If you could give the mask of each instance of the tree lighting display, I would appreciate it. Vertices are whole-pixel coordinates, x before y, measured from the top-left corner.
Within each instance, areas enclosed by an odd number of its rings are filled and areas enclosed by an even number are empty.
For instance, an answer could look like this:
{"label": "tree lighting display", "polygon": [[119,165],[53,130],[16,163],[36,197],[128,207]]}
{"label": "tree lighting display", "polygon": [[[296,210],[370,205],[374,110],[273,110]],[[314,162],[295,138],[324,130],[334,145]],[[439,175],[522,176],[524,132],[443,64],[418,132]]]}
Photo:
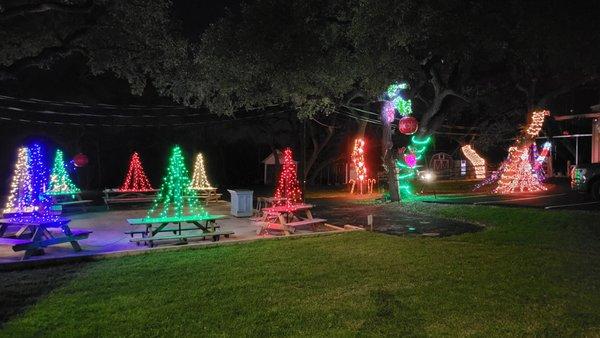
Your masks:
{"label": "tree lighting display", "polygon": [[289,147],[283,150],[283,160],[282,169],[280,173],[277,186],[275,192],[276,205],[286,205],[291,206],[302,202],[302,192],[297,176],[297,170],[295,161],[293,160],[292,151]]}
{"label": "tree lighting display", "polygon": [[360,193],[363,194],[364,183],[367,182],[367,189],[368,193],[372,193],[372,188],[376,180],[368,178],[368,171],[366,167],[365,156],[365,141],[361,138],[356,138],[355,141],[353,151],[351,155],[352,162],[354,166],[356,173],[356,179],[350,179],[348,183],[352,183],[352,187],[350,193],[353,193],[356,185],[358,183]]}
{"label": "tree lighting display", "polygon": [[465,145],[461,147],[461,151],[474,168],[475,174],[476,179],[484,179],[486,176],[486,163],[484,159],[473,149],[472,149],[471,145]]}
{"label": "tree lighting display", "polygon": [[189,218],[201,218],[209,215],[200,204],[196,196],[195,190],[191,190],[189,174],[185,164],[184,158],[180,146],[175,146],[172,151],[170,157],[166,175],[154,201],[152,207],[148,210],[145,222],[150,220],[159,222],[168,219],[172,221],[174,217],[181,220]]}
{"label": "tree lighting display", "polygon": [[80,190],[72,181],[67,172],[65,162],[64,164],[63,152],[60,150],[56,150],[56,155],[55,155],[53,168],[50,177],[49,187],[46,194],[51,195],[61,195],[76,194],[80,192]]}
{"label": "tree lighting display", "polygon": [[29,147],[29,165],[33,197],[33,204],[39,206],[47,204],[49,202],[45,193],[48,186],[48,172],[43,149],[41,145],[36,143]]}
{"label": "tree lighting display", "polygon": [[212,188],[211,184],[210,184],[206,173],[204,161],[202,153],[198,153],[195,160],[191,185],[192,189]]}
{"label": "tree lighting display", "polygon": [[413,195],[413,189],[412,182],[416,176],[417,162],[422,159],[432,141],[431,136],[420,138],[416,136],[411,136],[411,144],[406,148],[401,149],[402,155],[402,159],[396,159],[396,167],[398,174],[398,188],[401,195],[408,197]]}
{"label": "tree lighting display", "polygon": [[138,153],[134,152],[131,157],[129,164],[128,170],[124,180],[119,190],[123,192],[139,192],[152,191],[153,189],[148,179],[144,170]]}
{"label": "tree lighting display", "polygon": [[11,180],[8,198],[4,209],[4,213],[24,213],[33,211],[33,194],[29,164],[29,150],[25,146],[18,149],[16,162]]}
{"label": "tree lighting display", "polygon": [[523,137],[517,141],[515,145],[509,148],[509,152],[508,157],[502,165],[502,170],[500,174],[497,187],[493,191],[494,193],[505,194],[519,192],[533,192],[547,189],[541,182],[543,178],[539,176],[534,168],[535,158],[531,147],[535,147],[534,140],[540,133],[545,117],[550,113],[546,110],[542,111],[534,111],[531,115],[531,120],[524,133]]}

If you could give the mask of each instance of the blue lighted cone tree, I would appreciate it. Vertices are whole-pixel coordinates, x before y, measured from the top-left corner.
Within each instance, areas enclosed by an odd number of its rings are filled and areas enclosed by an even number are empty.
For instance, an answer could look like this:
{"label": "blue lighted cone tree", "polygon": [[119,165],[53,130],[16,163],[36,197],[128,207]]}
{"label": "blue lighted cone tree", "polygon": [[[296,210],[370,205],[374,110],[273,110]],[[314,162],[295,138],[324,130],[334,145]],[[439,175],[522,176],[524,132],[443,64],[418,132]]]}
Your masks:
{"label": "blue lighted cone tree", "polygon": [[195,198],[196,193],[191,187],[189,175],[180,146],[175,146],[172,151],[170,157],[166,175],[163,179],[162,184],[152,206],[147,213],[146,220],[150,219],[171,218],[198,217],[205,217],[209,215],[200,204],[197,198]]}
{"label": "blue lighted cone tree", "polygon": [[63,152],[61,150],[57,150],[55,156],[53,168],[50,177],[49,187],[46,194],[51,195],[62,195],[75,194],[80,192],[80,190],[72,181],[66,169],[66,166],[64,162]]}

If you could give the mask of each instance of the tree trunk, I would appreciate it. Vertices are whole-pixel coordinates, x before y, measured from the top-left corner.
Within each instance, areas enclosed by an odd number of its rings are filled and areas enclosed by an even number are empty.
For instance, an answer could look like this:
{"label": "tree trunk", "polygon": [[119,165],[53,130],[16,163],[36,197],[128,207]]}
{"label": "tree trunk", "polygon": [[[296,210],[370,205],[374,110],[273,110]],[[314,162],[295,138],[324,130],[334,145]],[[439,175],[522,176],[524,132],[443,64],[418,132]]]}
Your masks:
{"label": "tree trunk", "polygon": [[384,169],[387,173],[388,189],[390,196],[391,201],[400,201],[400,197],[398,189],[397,176],[392,148],[393,146],[392,139],[392,135],[391,124],[386,123],[383,121],[382,144],[382,161]]}
{"label": "tree trunk", "polygon": [[310,159],[306,163],[306,165],[304,169],[304,173],[303,177],[305,181],[311,169],[315,163],[319,155],[327,144],[328,144],[332,137],[334,132],[335,126],[326,126],[326,135],[324,139],[319,142],[318,135],[315,134],[313,125],[309,124],[310,135],[313,145],[312,153]]}

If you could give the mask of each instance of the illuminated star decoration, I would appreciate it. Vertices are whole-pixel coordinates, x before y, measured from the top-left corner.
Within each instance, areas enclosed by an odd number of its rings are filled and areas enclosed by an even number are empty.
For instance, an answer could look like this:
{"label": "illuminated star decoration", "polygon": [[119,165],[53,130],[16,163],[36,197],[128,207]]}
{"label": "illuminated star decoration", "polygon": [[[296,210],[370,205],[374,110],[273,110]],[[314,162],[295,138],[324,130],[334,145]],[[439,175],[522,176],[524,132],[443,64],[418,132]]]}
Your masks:
{"label": "illuminated star decoration", "polygon": [[198,153],[195,160],[191,185],[192,189],[212,188],[211,184],[210,184],[206,173],[204,161],[202,153]]}
{"label": "illuminated star decoration", "polygon": [[545,117],[549,115],[549,111],[545,110],[541,111],[534,111],[531,115],[531,120],[524,133],[524,139],[519,141],[513,146],[509,148],[509,152],[507,160],[503,164],[503,169],[500,175],[497,186],[493,191],[494,193],[505,194],[519,192],[531,192],[547,190],[545,186],[541,183],[542,177],[539,177],[533,167],[532,162],[535,162],[530,149],[535,139],[540,133]]}
{"label": "illuminated star decoration", "polygon": [[45,194],[52,195],[61,195],[76,194],[80,192],[80,190],[72,181],[67,172],[65,162],[64,164],[63,152],[60,150],[56,150],[53,168],[50,177],[50,181],[48,190]]}
{"label": "illuminated star decoration", "polygon": [[461,147],[461,151],[474,168],[475,174],[476,179],[484,179],[486,176],[486,163],[484,159],[473,149],[472,149],[471,145],[465,145]]}
{"label": "illuminated star decoration", "polygon": [[124,180],[119,190],[123,192],[137,192],[152,191],[153,189],[148,179],[144,170],[138,153],[134,152],[131,157],[129,164],[128,170]]}
{"label": "illuminated star decoration", "polygon": [[292,156],[292,151],[289,147],[283,150],[283,162],[277,185],[275,192],[276,205],[283,205],[292,206],[302,202],[302,192],[297,176],[297,171],[296,164]]}
{"label": "illuminated star decoration", "polygon": [[166,218],[182,218],[188,216],[192,216],[201,218],[209,215],[200,204],[196,196],[195,191],[191,189],[189,175],[180,146],[175,146],[172,150],[168,166],[166,175],[154,201],[152,207],[148,210],[146,220],[150,220],[159,221]]}
{"label": "illuminated star decoration", "polygon": [[17,159],[11,180],[8,198],[4,209],[4,213],[24,213],[33,211],[33,194],[29,164],[29,150],[25,147],[20,147],[17,152]]}

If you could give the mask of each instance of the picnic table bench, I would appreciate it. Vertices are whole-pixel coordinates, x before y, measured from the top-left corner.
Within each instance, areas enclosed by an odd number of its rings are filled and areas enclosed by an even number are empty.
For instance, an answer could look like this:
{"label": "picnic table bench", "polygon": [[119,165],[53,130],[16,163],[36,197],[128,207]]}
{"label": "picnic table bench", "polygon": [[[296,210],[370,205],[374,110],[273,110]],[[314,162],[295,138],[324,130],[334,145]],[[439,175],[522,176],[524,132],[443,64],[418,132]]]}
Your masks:
{"label": "picnic table bench", "polygon": [[[54,220],[43,220],[30,216],[25,216],[21,218],[7,219],[0,219],[0,237],[0,245],[12,247],[14,252],[25,251],[22,261],[34,255],[40,255],[44,254],[44,248],[50,246],[69,242],[75,251],[82,251],[78,241],[88,238],[92,231],[83,229],[71,229],[68,225],[70,220],[62,218],[58,218]],[[19,228],[13,235],[4,237],[6,234],[9,226],[14,226]]]}
{"label": "picnic table bench", "polygon": [[103,191],[104,195],[103,199],[107,209],[109,209],[109,204],[117,204],[140,203],[145,203],[152,202],[155,197],[156,189],[143,191],[124,191],[117,189],[105,189]]}
{"label": "picnic table bench", "polygon": [[[192,238],[204,238],[208,237],[215,241],[219,241],[221,236],[228,237],[235,233],[232,231],[221,230],[219,225],[215,224],[217,220],[225,218],[225,215],[209,215],[205,216],[194,216],[172,217],[127,219],[128,223],[133,226],[144,226],[144,229],[138,229],[125,232],[131,236],[130,242],[138,243],[143,242],[153,248],[155,241],[170,240],[178,240],[183,244],[187,243],[187,239]],[[173,235],[159,236],[159,233],[173,232]],[[182,223],[192,224],[194,227],[182,227]],[[185,231],[201,231],[201,233],[182,233]],[[170,224],[175,224],[177,227],[166,227]],[[141,237],[134,237],[134,235],[141,235]]]}
{"label": "picnic table bench", "polygon": [[52,193],[47,195],[51,200],[53,205],[59,207],[59,210],[55,211],[62,211],[63,207],[70,206],[78,206],[82,211],[87,212],[87,205],[94,201],[90,200],[83,200],[80,193]]}
{"label": "picnic table bench", "polygon": [[198,188],[191,188],[197,192],[197,195],[200,200],[201,199],[205,200],[206,205],[210,202],[218,202],[221,197],[223,195],[217,192],[217,188],[213,187],[202,187]]}
{"label": "picnic table bench", "polygon": [[[257,231],[258,236],[269,231],[267,230],[276,230],[281,231],[286,235],[288,235],[295,232],[297,228],[309,226],[312,226],[313,230],[316,230],[317,226],[326,222],[326,219],[316,218],[313,217],[311,210],[314,206],[310,204],[297,204],[293,205],[289,205],[275,206],[262,209],[263,213],[263,219],[256,223],[259,227]],[[304,218],[297,213],[303,211],[305,212]]]}

